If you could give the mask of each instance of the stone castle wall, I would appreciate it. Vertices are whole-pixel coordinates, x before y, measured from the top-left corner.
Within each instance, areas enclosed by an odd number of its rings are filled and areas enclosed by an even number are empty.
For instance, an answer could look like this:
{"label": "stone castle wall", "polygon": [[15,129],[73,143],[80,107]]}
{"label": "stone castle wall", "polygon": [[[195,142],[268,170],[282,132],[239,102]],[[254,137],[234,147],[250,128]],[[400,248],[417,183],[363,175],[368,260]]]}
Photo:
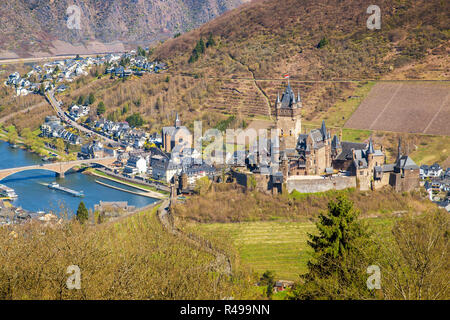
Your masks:
{"label": "stone castle wall", "polygon": [[287,184],[287,190],[290,194],[294,189],[302,193],[307,193],[324,192],[330,190],[340,190],[350,188],[356,188],[356,177],[331,177],[333,178],[317,179],[298,179],[292,178],[288,179]]}

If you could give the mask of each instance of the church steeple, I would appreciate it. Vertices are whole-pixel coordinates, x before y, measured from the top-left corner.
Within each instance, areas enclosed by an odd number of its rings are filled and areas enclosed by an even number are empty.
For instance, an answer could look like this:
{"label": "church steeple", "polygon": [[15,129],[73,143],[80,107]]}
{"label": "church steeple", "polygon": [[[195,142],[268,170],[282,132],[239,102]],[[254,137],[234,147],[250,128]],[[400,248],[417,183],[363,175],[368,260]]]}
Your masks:
{"label": "church steeple", "polygon": [[176,114],[175,125],[176,129],[177,128],[181,126],[181,120],[180,120],[178,112]]}

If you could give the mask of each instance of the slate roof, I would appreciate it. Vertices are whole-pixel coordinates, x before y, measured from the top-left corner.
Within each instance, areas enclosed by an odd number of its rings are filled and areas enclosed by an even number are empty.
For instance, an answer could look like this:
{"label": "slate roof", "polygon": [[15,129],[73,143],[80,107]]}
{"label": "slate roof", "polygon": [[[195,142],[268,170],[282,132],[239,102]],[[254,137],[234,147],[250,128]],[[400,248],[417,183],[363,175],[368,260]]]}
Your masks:
{"label": "slate roof", "polygon": [[397,160],[396,167],[399,168],[407,170],[414,170],[419,169],[419,168],[412,159],[408,156],[404,155]]}
{"label": "slate roof", "polygon": [[342,152],[337,156],[336,160],[350,160],[353,158],[352,149],[359,150],[363,150],[367,148],[367,144],[363,143],[357,143],[351,142],[343,141],[341,142]]}
{"label": "slate roof", "polygon": [[312,143],[312,147],[315,149],[321,148],[324,144],[324,142],[323,142],[325,138],[322,132],[323,132],[322,129],[312,129],[309,134],[300,134],[298,139],[297,142],[297,149],[300,150],[306,151],[310,151],[309,146],[307,143],[307,138],[311,136]]}
{"label": "slate roof", "polygon": [[367,168],[368,166],[367,160],[366,159],[364,150],[355,150],[355,157],[354,164],[357,169],[362,168]]}
{"label": "slate roof", "polygon": [[340,148],[341,146],[341,142],[340,142],[338,137],[335,134],[332,140],[331,145],[333,149]]}
{"label": "slate roof", "polygon": [[293,108],[295,104],[301,100],[300,94],[298,92],[298,98],[296,99],[295,95],[290,85],[290,82],[282,95],[281,100],[280,99],[278,95],[277,99],[277,103],[278,103],[282,102],[280,108]]}
{"label": "slate roof", "polygon": [[394,166],[396,165],[392,164],[386,164],[382,166],[383,172],[390,172],[394,171]]}

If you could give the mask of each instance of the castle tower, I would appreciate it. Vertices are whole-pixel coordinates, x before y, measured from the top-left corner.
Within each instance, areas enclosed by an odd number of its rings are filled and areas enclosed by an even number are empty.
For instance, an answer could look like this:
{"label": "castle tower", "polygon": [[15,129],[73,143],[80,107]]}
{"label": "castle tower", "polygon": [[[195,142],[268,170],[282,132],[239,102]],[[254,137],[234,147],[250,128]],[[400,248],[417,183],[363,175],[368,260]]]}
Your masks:
{"label": "castle tower", "polygon": [[301,133],[301,110],[302,106],[300,92],[296,98],[289,81],[288,85],[280,98],[278,93],[275,105],[276,126],[279,131],[280,137],[280,141],[283,141],[284,148],[295,149],[297,142],[298,135]]}

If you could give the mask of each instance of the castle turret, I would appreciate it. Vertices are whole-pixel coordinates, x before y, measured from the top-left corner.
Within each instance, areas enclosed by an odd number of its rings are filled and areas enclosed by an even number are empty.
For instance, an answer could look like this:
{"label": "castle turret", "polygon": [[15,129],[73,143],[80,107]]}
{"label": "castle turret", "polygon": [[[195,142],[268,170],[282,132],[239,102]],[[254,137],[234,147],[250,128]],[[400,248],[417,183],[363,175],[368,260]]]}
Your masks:
{"label": "castle turret", "polygon": [[372,139],[370,136],[369,145],[367,151],[368,154],[373,154],[375,153]]}
{"label": "castle turret", "polygon": [[325,120],[323,120],[321,128],[321,130],[320,130],[322,134],[323,140],[326,140],[328,137],[327,131],[325,123]]}

